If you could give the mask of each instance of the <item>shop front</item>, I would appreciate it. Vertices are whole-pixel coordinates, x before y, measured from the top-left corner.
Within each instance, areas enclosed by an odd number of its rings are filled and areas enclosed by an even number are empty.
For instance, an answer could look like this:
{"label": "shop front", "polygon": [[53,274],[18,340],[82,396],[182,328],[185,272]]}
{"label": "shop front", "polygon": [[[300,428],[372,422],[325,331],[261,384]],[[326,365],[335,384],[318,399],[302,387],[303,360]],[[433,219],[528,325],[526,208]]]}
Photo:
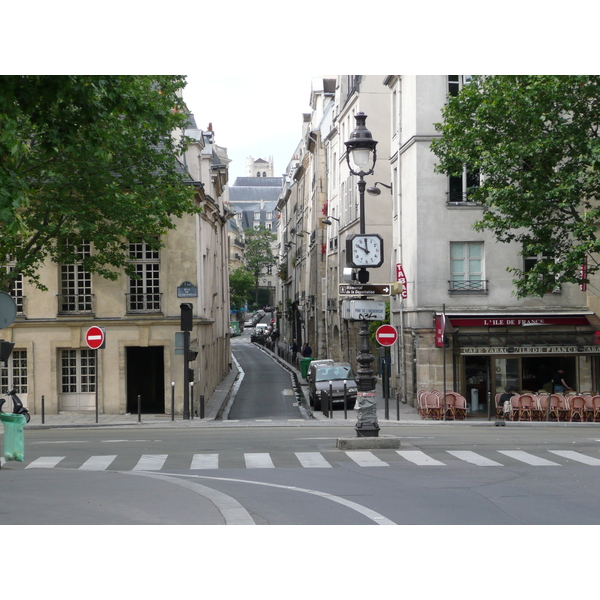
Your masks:
{"label": "shop front", "polygon": [[[574,391],[599,393],[600,387],[600,333],[592,324],[594,317],[593,313],[573,313],[566,315],[513,315],[509,316],[487,315],[470,316],[445,314],[445,328],[447,343],[452,347],[454,378],[459,390],[467,400],[469,413],[475,416],[494,415],[496,394],[501,393],[507,388],[518,393],[547,393],[552,390],[552,381],[559,369],[564,369],[564,379]],[[443,315],[437,315],[438,325],[444,322]]]}

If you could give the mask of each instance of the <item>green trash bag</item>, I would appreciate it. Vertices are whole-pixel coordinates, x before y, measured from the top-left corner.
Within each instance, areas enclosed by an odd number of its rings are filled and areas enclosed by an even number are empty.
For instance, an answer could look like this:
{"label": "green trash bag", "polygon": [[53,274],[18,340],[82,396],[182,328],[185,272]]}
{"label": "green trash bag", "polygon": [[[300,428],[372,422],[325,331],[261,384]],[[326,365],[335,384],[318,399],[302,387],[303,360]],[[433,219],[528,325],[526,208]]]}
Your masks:
{"label": "green trash bag", "polygon": [[4,442],[3,455],[6,461],[16,460],[23,463],[24,457],[24,433],[23,428],[26,423],[26,419],[23,415],[10,413],[0,413],[0,420],[3,424],[4,428]]}

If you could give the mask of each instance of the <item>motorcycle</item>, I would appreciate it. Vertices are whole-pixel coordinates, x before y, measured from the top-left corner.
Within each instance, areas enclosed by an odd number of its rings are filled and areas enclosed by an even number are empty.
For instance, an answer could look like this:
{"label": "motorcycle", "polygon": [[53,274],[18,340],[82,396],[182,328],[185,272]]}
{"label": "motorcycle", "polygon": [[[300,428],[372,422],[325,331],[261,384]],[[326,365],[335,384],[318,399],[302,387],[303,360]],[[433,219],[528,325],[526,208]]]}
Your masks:
{"label": "motorcycle", "polygon": [[[31,418],[28,410],[24,406],[21,400],[17,395],[14,389],[4,395],[11,397],[13,402],[13,414],[19,414],[24,416],[28,424]],[[0,399],[0,412],[3,412],[2,408],[6,400],[4,399]]]}

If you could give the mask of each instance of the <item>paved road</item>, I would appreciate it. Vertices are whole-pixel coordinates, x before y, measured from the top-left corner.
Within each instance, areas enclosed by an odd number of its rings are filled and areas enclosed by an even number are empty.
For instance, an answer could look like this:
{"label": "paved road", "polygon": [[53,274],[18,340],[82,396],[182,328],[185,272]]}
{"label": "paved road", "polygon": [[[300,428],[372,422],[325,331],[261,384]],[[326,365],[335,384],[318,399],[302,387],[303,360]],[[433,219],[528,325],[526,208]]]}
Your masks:
{"label": "paved road", "polygon": [[293,384],[290,372],[283,367],[271,357],[249,342],[249,334],[245,333],[242,337],[236,339],[236,343],[232,345],[234,356],[241,371],[241,382],[235,394],[233,403],[228,413],[228,420],[257,419],[302,419],[303,416],[299,409],[293,389]]}
{"label": "paved road", "polygon": [[600,438],[593,429],[546,428],[522,429],[458,426],[442,429],[431,425],[391,427],[389,434],[401,435],[401,450],[340,451],[335,444],[344,431],[338,427],[299,427],[237,427],[194,430],[50,430],[29,432],[25,462],[9,462],[1,469],[0,503],[5,523],[54,523],[295,524],[599,524],[600,495]]}

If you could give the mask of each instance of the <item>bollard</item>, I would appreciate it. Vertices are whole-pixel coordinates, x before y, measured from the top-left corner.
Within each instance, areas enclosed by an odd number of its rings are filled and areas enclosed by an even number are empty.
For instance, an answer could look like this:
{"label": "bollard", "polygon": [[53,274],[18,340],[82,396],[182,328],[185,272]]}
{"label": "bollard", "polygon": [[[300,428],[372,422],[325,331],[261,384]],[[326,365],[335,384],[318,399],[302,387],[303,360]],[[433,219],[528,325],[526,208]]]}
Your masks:
{"label": "bollard", "polygon": [[200,395],[200,418],[203,419],[204,419],[205,415],[205,399],[204,395]]}
{"label": "bollard", "polygon": [[348,381],[344,380],[344,419],[347,419],[347,382]]}
{"label": "bollard", "polygon": [[194,381],[190,382],[190,419],[193,420],[194,416],[193,392],[194,388]]}
{"label": "bollard", "polygon": [[175,387],[175,382],[172,382],[171,385],[171,420],[174,421],[174,407]]}
{"label": "bollard", "polygon": [[397,416],[397,420],[400,421],[400,396],[399,392],[396,392],[396,402]]}
{"label": "bollard", "polygon": [[332,385],[332,381],[329,381],[329,387],[328,408],[328,416],[331,420],[333,417],[333,398]]}
{"label": "bollard", "polygon": [[41,421],[43,425],[45,422],[45,399],[44,395],[42,395],[41,400]]}
{"label": "bollard", "polygon": [[137,400],[138,398],[138,422],[141,422],[141,395],[138,395]]}

